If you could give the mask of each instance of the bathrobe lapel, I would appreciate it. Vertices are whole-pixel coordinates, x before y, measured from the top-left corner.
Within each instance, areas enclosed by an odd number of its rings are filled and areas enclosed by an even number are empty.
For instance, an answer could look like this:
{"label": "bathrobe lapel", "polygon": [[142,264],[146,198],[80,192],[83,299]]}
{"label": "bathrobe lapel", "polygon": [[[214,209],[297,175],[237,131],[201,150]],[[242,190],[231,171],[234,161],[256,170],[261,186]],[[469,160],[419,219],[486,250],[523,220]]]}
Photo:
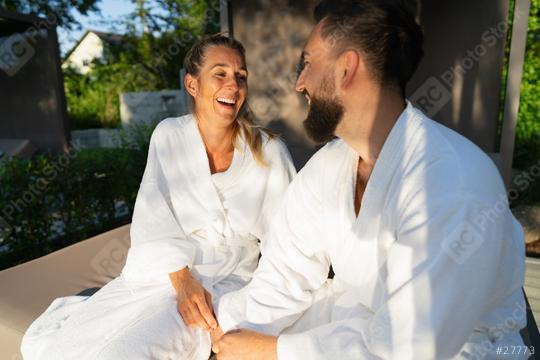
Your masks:
{"label": "bathrobe lapel", "polygon": [[[414,114],[409,106],[393,127],[383,146],[367,184],[361,203],[359,215],[355,219],[353,206],[354,182],[358,156],[351,148],[347,147],[348,165],[343,167],[342,178],[350,180],[344,182],[338,199],[345,221],[344,228],[348,228],[339,246],[338,255],[333,264],[336,277],[354,287],[361,287],[365,290],[369,289],[376,291],[377,285],[384,273],[385,255],[381,250],[380,240],[381,220],[384,215],[386,198],[395,182],[396,169],[400,168],[399,164],[405,160],[407,151],[404,140],[410,133],[414,133],[418,123],[409,121]],[[365,296],[364,303],[369,304],[375,302],[381,294],[376,294],[369,291],[364,291]]]}

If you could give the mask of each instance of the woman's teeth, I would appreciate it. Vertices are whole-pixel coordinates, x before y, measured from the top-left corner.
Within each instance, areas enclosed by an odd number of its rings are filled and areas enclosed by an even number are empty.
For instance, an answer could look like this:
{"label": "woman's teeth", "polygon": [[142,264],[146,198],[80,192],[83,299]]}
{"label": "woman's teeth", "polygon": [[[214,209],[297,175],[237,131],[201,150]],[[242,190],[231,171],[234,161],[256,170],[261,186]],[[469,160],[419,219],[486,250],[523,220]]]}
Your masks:
{"label": "woman's teeth", "polygon": [[217,102],[218,100],[219,102],[228,104],[233,105],[236,103],[236,100],[232,99],[224,98],[217,98]]}

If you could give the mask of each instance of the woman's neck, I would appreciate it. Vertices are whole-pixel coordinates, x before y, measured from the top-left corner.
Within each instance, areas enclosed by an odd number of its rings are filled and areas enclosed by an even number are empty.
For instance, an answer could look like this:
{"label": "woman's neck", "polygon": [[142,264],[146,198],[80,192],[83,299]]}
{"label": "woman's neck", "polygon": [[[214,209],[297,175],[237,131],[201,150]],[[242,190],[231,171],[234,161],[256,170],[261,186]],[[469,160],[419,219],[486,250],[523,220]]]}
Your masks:
{"label": "woman's neck", "polygon": [[199,130],[207,151],[212,154],[227,153],[233,150],[233,125],[227,126],[217,126],[207,121],[202,117],[197,116]]}

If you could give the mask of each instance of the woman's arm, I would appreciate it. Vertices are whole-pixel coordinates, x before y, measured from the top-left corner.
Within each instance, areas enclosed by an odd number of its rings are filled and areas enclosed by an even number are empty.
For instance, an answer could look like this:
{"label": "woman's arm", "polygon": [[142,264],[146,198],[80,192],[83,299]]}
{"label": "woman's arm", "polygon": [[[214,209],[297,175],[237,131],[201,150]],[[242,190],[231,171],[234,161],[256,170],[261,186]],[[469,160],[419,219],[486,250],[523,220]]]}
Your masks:
{"label": "woman's arm", "polygon": [[193,265],[196,252],[196,246],[188,240],[170,205],[168,182],[163,173],[159,156],[159,148],[162,137],[159,124],[151,138],[147,164],[137,197],[131,227],[131,245],[122,274],[126,279],[137,281],[148,281],[164,283],[170,283],[168,274]]}

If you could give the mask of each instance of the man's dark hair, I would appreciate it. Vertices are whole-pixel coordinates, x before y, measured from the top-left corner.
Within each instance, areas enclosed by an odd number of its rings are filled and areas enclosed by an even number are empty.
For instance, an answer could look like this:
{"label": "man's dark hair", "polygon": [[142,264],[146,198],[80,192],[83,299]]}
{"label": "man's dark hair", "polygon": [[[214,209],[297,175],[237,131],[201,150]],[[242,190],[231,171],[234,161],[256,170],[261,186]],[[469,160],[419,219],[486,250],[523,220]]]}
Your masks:
{"label": "man's dark hair", "polygon": [[376,81],[383,85],[399,86],[402,93],[404,93],[406,85],[416,70],[423,55],[423,31],[415,19],[416,5],[416,0],[322,0],[314,10],[314,16],[317,23],[323,21],[321,31],[322,37],[340,51],[352,47],[360,51]]}

